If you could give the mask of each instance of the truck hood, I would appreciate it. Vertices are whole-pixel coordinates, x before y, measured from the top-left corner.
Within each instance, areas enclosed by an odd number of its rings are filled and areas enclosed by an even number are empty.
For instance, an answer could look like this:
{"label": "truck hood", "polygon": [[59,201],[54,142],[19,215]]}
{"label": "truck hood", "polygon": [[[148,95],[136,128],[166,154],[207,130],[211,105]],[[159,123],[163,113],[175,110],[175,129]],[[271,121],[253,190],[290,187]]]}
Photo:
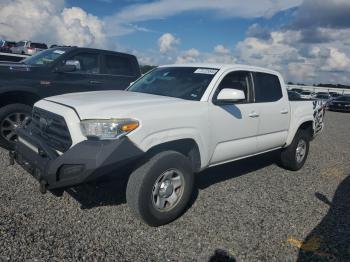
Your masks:
{"label": "truck hood", "polygon": [[114,91],[100,91],[92,92],[74,93],[51,97],[46,98],[45,100],[61,104],[75,109],[81,119],[97,119],[120,118],[137,117],[138,112],[147,110],[164,105],[191,102],[186,100],[175,98],[142,93],[116,90]]}
{"label": "truck hood", "polygon": [[3,61],[1,62],[0,63],[0,72],[8,72],[27,71],[31,71],[32,69],[39,68],[39,66],[37,66],[27,65],[20,62],[11,62]]}

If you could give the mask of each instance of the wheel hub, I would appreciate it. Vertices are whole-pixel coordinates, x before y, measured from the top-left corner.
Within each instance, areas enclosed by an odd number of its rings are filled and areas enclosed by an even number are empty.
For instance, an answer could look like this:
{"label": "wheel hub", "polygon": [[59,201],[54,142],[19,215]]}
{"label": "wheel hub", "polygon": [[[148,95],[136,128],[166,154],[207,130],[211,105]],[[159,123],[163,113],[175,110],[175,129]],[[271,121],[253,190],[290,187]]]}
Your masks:
{"label": "wheel hub", "polygon": [[156,181],[153,187],[152,194],[152,200],[154,207],[160,211],[167,211],[173,208],[178,203],[182,196],[184,188],[184,175],[178,170],[174,169],[170,169],[161,174]]}
{"label": "wheel hub", "polygon": [[163,198],[167,198],[172,194],[174,189],[173,190],[173,186],[170,180],[165,180],[167,181],[162,182],[160,186],[159,192],[159,196]]}
{"label": "wheel hub", "polygon": [[15,142],[17,139],[17,135],[15,131],[16,128],[21,125],[21,124],[25,119],[28,115],[28,114],[20,112],[13,112],[15,113],[11,113],[1,121],[0,126],[0,135],[8,141],[11,142]]}
{"label": "wheel hub", "polygon": [[302,162],[306,154],[306,142],[304,140],[300,140],[297,146],[296,151],[296,159],[298,163]]}

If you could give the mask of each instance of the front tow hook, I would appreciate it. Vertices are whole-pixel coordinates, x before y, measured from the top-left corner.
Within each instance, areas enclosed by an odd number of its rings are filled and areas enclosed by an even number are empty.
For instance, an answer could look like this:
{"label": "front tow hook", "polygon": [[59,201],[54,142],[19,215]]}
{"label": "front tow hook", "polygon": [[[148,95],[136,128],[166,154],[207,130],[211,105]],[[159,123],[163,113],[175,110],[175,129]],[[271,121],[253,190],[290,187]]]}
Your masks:
{"label": "front tow hook", "polygon": [[11,166],[15,164],[15,152],[13,151],[9,151],[9,165]]}
{"label": "front tow hook", "polygon": [[41,180],[39,185],[39,189],[40,193],[45,194],[47,193],[47,188],[48,184],[45,180]]}

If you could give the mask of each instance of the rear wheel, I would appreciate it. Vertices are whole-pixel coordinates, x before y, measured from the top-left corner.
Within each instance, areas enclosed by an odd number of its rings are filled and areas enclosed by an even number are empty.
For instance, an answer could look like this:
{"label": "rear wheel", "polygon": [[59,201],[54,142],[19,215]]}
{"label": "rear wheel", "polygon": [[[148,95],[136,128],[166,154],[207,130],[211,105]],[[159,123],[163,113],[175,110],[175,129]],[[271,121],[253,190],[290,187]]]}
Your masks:
{"label": "rear wheel", "polygon": [[126,196],[128,205],[137,217],[149,225],[154,226],[158,226],[166,224],[174,220],[182,214],[186,208],[192,193],[194,178],[190,161],[183,155],[174,151],[164,151],[152,157],[145,163],[133,172],[130,177],[128,182]]}
{"label": "rear wheel", "polygon": [[281,155],[280,162],[281,166],[289,170],[296,171],[302,168],[307,158],[309,150],[309,144],[310,138],[307,132],[303,130],[299,130],[296,134],[291,144],[286,148],[282,150]]}
{"label": "rear wheel", "polygon": [[0,110],[0,145],[7,149],[11,150],[14,149],[15,142],[17,141],[17,135],[15,129],[24,121],[26,117],[30,116],[32,109],[30,106],[23,104],[12,104],[4,106]]}

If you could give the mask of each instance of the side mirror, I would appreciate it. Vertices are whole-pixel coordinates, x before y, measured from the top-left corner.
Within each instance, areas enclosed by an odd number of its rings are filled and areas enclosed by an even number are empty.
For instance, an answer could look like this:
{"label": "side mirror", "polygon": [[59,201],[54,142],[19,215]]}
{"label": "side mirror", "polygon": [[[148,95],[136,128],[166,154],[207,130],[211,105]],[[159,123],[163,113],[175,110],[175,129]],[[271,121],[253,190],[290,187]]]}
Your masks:
{"label": "side mirror", "polygon": [[54,71],[54,72],[61,73],[68,72],[72,72],[78,70],[82,69],[81,68],[80,62],[77,60],[67,60],[64,65],[57,67]]}
{"label": "side mirror", "polygon": [[72,65],[76,67],[76,70],[81,70],[81,65],[79,60],[67,60],[65,63],[65,65]]}
{"label": "side mirror", "polygon": [[241,90],[235,89],[231,89],[225,88],[220,91],[217,97],[217,101],[220,102],[236,102],[241,101],[246,99],[244,92]]}

